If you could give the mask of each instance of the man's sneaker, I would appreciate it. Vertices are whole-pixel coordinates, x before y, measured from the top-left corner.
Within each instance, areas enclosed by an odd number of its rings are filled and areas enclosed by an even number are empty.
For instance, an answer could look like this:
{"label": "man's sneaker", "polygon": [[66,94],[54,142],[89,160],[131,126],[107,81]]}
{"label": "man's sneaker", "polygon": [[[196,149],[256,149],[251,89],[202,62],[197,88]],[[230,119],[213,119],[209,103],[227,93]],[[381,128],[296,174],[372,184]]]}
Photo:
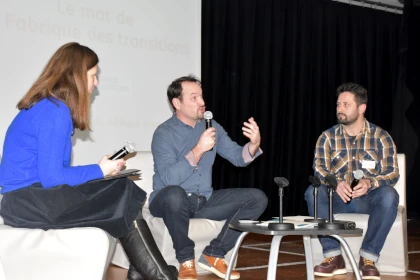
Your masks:
{"label": "man's sneaker", "polygon": [[338,256],[326,258],[320,265],[315,266],[314,271],[314,275],[319,276],[331,277],[335,275],[344,274],[348,273],[347,272],[344,259],[343,259],[342,255],[338,255]]}
{"label": "man's sneaker", "polygon": [[195,266],[195,263],[194,258],[193,260],[189,260],[182,263],[180,265],[178,276],[178,280],[196,280],[197,278],[197,274]]}
{"label": "man's sneaker", "polygon": [[362,279],[380,279],[380,274],[376,267],[375,268],[375,263],[372,261],[362,257],[360,257],[359,264],[359,268],[360,272],[362,275]]}
{"label": "man's sneaker", "polygon": [[[224,279],[228,268],[225,260],[222,258],[213,257],[202,254],[198,262],[198,266],[217,275],[219,277]],[[231,274],[230,279],[239,279],[240,277],[240,273],[236,271],[232,270]]]}

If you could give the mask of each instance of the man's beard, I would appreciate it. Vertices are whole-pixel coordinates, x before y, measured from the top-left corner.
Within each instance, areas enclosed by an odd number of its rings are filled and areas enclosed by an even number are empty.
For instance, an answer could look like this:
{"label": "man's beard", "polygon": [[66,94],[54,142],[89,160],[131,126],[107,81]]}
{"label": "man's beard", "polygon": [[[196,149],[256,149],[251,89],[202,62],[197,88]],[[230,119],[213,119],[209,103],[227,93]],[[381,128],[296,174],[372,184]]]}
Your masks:
{"label": "man's beard", "polygon": [[348,117],[346,115],[342,114],[340,114],[345,116],[345,117],[340,119],[337,114],[337,121],[339,124],[346,125],[350,125],[354,124],[357,120],[357,118],[352,119],[348,119]]}

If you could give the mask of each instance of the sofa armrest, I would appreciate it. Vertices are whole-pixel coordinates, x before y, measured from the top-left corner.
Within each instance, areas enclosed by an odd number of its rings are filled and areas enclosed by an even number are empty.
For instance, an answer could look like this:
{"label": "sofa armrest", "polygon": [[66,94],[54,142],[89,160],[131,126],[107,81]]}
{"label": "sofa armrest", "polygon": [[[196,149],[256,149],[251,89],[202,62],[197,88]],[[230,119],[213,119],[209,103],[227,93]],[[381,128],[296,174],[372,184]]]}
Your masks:
{"label": "sofa armrest", "polygon": [[4,273],[7,280],[29,279],[38,280],[54,280],[59,279],[63,280],[84,279],[104,279],[112,255],[115,247],[115,239],[104,231],[98,228],[79,228],[50,230],[15,228],[4,225],[0,225],[0,257]]}

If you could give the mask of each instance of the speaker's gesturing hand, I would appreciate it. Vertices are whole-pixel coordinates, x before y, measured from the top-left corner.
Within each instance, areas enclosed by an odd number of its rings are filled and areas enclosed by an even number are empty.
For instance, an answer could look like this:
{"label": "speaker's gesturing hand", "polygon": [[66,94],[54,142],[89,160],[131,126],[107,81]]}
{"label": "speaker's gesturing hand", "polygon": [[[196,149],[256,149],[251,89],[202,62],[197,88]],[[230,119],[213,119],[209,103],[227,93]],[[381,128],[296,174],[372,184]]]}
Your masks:
{"label": "speaker's gesturing hand", "polygon": [[102,158],[98,163],[105,177],[105,176],[117,174],[126,163],[127,162],[123,159],[113,160],[109,160],[110,155],[102,157]]}
{"label": "speaker's gesturing hand", "polygon": [[248,122],[244,122],[244,127],[242,128],[243,132],[243,135],[250,139],[250,145],[249,149],[250,153],[254,156],[260,146],[261,138],[259,128],[253,117],[252,117],[248,119]]}

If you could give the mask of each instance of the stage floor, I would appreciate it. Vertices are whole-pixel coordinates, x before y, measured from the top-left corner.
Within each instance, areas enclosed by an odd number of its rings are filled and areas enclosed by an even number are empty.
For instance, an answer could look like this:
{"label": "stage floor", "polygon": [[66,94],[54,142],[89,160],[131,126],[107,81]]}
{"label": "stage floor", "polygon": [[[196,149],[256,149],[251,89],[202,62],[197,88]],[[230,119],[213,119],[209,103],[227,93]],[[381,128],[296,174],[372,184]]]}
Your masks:
{"label": "stage floor", "polygon": [[[270,245],[272,236],[267,236],[254,234],[250,234],[245,237],[239,252],[237,268],[241,273],[241,280],[266,280]],[[282,239],[279,254],[277,273],[277,279],[287,279],[306,280],[306,269],[303,242],[301,236],[286,236]],[[385,275],[381,276],[381,280],[409,280],[420,279],[420,220],[408,220],[408,239],[409,261],[409,273],[404,277],[389,276]],[[106,280],[126,280],[127,270],[114,266],[110,266]],[[329,277],[316,277],[316,279],[324,279],[345,280],[356,279],[352,272],[346,275]],[[198,280],[213,280],[220,279],[216,275],[199,275]]]}

